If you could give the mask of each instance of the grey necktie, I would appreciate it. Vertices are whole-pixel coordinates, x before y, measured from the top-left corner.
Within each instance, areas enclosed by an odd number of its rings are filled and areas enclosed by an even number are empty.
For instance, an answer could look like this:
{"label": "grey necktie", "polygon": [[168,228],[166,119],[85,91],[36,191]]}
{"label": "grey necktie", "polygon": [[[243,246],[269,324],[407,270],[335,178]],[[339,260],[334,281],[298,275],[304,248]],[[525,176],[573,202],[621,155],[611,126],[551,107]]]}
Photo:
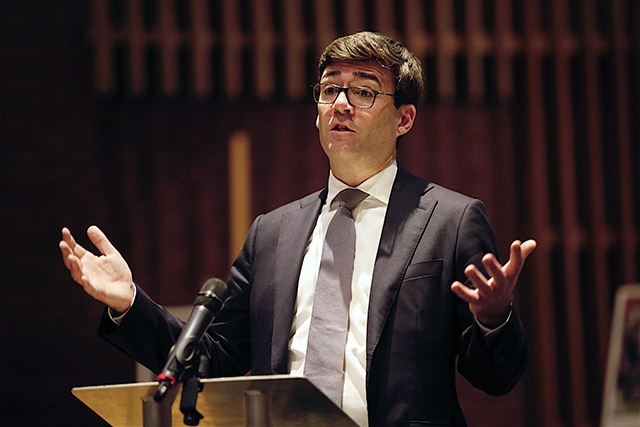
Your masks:
{"label": "grey necktie", "polygon": [[340,192],[336,197],[340,205],[328,227],[324,243],[314,299],[304,370],[306,376],[337,405],[341,406],[342,401],[344,374],[344,355],[347,337],[349,306],[351,299],[351,288],[355,251],[355,227],[351,210],[369,194],[357,189],[348,188]]}

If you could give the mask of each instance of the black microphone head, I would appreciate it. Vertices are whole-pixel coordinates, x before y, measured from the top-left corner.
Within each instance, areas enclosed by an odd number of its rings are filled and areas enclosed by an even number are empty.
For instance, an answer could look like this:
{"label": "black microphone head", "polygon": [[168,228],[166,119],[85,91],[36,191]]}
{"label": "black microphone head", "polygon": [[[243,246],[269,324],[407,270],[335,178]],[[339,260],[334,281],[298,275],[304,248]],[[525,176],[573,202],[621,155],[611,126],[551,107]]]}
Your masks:
{"label": "black microphone head", "polygon": [[214,305],[222,304],[227,299],[229,292],[227,284],[223,281],[217,278],[209,278],[204,284],[199,292],[198,296],[195,301],[194,305],[209,305],[213,301]]}
{"label": "black microphone head", "polygon": [[215,296],[219,299],[224,300],[228,297],[228,288],[227,283],[217,278],[209,278],[203,285],[200,291],[199,290],[199,295]]}

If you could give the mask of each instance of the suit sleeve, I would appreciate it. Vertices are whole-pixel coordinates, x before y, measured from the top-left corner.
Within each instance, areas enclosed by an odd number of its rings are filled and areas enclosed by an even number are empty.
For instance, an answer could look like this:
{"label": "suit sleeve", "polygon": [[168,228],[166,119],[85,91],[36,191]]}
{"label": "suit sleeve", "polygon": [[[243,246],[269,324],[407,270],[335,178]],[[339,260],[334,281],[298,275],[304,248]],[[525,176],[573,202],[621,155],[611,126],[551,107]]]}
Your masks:
{"label": "suit sleeve", "polygon": [[[250,276],[253,253],[253,244],[259,218],[252,225],[242,250],[232,266],[230,276],[227,282],[230,294],[222,310],[216,317],[203,337],[200,349],[201,354],[209,358],[209,377],[245,375],[250,369],[250,345],[249,324]],[[98,332],[100,336],[130,357],[156,373],[162,372],[168,353],[180,334],[184,323],[150,298],[142,289],[138,287],[135,302],[118,326],[111,320],[106,310],[101,321]]]}
{"label": "suit sleeve", "polygon": [[[483,332],[476,322],[470,319],[471,315],[466,302],[457,298],[459,323],[464,329],[460,335],[459,346],[458,371],[475,387],[495,396],[508,393],[520,379],[526,367],[528,352],[526,339],[523,326],[514,308],[509,320],[501,330],[492,335],[490,340],[485,339]],[[498,256],[495,239],[485,207],[481,202],[475,200],[467,206],[460,222],[456,250],[456,275],[458,280],[472,287],[464,274],[464,268],[472,262],[486,274],[481,262],[483,255],[490,252]]]}

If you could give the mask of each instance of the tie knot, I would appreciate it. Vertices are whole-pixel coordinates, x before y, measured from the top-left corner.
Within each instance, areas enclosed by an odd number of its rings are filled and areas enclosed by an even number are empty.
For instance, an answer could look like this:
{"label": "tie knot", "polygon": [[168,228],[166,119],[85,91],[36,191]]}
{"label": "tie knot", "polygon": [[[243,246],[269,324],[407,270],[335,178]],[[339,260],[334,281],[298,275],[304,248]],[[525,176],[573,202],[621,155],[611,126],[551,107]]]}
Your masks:
{"label": "tie knot", "polygon": [[368,193],[362,191],[358,189],[352,188],[348,188],[341,191],[336,197],[340,204],[340,206],[345,206],[350,212],[363,200],[368,196]]}

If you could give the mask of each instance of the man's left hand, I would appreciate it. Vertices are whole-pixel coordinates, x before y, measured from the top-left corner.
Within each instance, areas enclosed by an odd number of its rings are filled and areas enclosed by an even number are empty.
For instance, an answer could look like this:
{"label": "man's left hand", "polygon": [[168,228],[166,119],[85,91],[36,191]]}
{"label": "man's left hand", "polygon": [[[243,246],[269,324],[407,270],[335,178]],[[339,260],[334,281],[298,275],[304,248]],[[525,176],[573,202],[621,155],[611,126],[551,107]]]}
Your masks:
{"label": "man's left hand", "polygon": [[510,260],[502,266],[493,254],[486,254],[482,259],[482,263],[488,274],[488,278],[473,264],[466,267],[465,274],[475,289],[471,289],[458,281],[452,284],[451,289],[456,295],[469,304],[470,311],[482,325],[490,329],[494,329],[506,321],[510,312],[514,289],[519,275],[526,259],[537,246],[536,240],[528,240],[523,243],[516,239],[510,246]]}

